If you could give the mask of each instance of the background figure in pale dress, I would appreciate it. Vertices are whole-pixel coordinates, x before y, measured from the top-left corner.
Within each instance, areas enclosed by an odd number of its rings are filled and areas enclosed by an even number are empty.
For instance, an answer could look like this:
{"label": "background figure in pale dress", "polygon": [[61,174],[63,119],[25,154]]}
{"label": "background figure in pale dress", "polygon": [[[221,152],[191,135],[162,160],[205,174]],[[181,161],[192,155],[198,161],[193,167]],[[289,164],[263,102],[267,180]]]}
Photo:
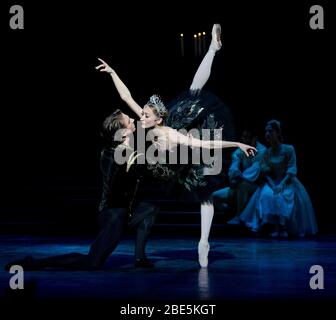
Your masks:
{"label": "background figure in pale dress", "polygon": [[287,237],[288,233],[299,236],[312,235],[317,233],[317,225],[314,210],[309,196],[304,187],[296,177],[297,171],[295,150],[293,146],[282,143],[281,126],[279,121],[272,120],[267,123],[265,130],[265,136],[270,145],[264,155],[262,162],[261,169],[264,175],[265,183],[259,188],[255,192],[240,217],[240,220],[254,231],[259,231],[262,226],[266,224],[271,224],[273,228],[271,236],[278,236]]}

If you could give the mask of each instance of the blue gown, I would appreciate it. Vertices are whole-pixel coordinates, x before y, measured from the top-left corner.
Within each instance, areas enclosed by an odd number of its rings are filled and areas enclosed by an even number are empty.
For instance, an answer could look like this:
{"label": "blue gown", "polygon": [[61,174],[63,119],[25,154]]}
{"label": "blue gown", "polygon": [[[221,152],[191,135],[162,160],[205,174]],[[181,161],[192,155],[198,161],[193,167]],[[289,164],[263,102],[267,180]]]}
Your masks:
{"label": "blue gown", "polygon": [[274,194],[269,185],[265,183],[256,190],[240,216],[240,220],[253,230],[257,232],[264,223],[273,223],[277,220],[283,222],[290,233],[294,235],[303,236],[316,234],[318,229],[315,217],[315,213],[309,196],[306,190],[300,181],[296,177],[297,171],[295,149],[292,145],[281,144],[277,154],[273,154],[271,147],[265,152],[261,169],[263,173],[269,175],[277,186],[287,174],[293,176],[280,193]]}

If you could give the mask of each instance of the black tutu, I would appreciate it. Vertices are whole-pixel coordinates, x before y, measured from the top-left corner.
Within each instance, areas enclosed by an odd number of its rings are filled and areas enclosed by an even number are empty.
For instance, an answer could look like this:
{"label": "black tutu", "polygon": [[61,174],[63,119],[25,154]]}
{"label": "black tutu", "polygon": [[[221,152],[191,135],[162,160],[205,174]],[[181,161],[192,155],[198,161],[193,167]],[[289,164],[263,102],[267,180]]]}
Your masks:
{"label": "black tutu", "polygon": [[[186,91],[172,101],[167,106],[169,115],[166,121],[166,125],[177,130],[184,128],[188,131],[192,129],[198,129],[202,139],[202,129],[211,129],[210,138],[214,139],[214,129],[222,129],[222,139],[232,141],[235,137],[234,128],[231,113],[227,106],[215,95],[202,89],[201,91]],[[179,164],[175,165],[161,164],[156,164],[148,167],[155,176],[170,182],[164,185],[170,190],[170,195],[180,201],[187,202],[202,202],[210,200],[212,192],[223,187],[225,183],[226,177],[225,173],[230,161],[230,155],[224,149],[222,158],[223,160],[222,172],[218,175],[204,175],[204,168],[208,165],[202,164]]]}
{"label": "black tutu", "polygon": [[235,140],[235,132],[231,113],[228,107],[216,96],[208,91],[203,90],[193,91],[189,90],[184,92],[176,98],[170,102],[167,106],[169,113],[166,123],[166,125],[178,130],[184,128],[188,130],[195,128],[200,129],[217,129],[222,128],[223,139],[230,141]]}

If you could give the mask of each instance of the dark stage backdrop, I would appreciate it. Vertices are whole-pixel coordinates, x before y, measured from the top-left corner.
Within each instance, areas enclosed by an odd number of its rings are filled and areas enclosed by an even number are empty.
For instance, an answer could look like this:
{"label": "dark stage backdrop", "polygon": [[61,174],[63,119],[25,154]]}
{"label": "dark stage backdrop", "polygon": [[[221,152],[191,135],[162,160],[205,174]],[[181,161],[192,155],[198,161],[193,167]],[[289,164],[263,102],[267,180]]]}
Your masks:
{"label": "dark stage backdrop", "polygon": [[[323,2],[325,13],[325,30],[312,30],[309,26],[309,7],[316,3],[296,4],[283,2],[264,4],[221,3],[219,7],[208,2],[203,5],[187,2],[185,10],[178,5],[161,3],[156,5],[128,4],[119,8],[94,1],[91,5],[53,2],[34,4],[22,1],[25,17],[24,30],[11,30],[8,25],[10,4],[2,4],[1,33],[6,34],[1,40],[1,110],[1,217],[7,221],[27,220],[42,216],[50,220],[63,212],[78,215],[79,205],[67,203],[67,197],[78,198],[81,205],[87,201],[91,204],[98,204],[100,189],[99,154],[101,147],[99,128],[101,120],[117,107],[126,110],[109,77],[96,71],[97,57],[101,57],[111,64],[130,89],[133,96],[140,104],[144,104],[152,93],[159,93],[165,101],[169,101],[189,86],[201,58],[194,56],[193,33],[206,30],[209,44],[212,23],[221,23],[223,48],[216,56],[211,77],[205,88],[216,94],[231,108],[237,132],[250,125],[258,129],[261,141],[264,141],[263,130],[266,121],[275,117],[282,122],[285,141],[295,146],[297,152],[298,176],[311,195],[322,231],[330,231],[336,220],[331,200],[333,188],[326,185],[332,182],[334,144],[330,141],[333,131],[332,105],[335,49],[332,44],[334,23],[330,16],[331,8]],[[180,56],[180,32],[185,34],[185,56]],[[95,216],[92,211],[82,223],[92,222]]]}

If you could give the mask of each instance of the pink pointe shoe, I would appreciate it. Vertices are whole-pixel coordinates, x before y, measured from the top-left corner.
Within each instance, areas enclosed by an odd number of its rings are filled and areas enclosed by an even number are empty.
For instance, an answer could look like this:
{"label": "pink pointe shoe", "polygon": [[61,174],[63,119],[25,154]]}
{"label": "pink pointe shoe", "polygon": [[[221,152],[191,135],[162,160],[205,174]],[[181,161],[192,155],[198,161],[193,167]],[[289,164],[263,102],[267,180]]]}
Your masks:
{"label": "pink pointe shoe", "polygon": [[214,24],[212,30],[212,40],[210,45],[210,49],[214,51],[215,52],[221,49],[222,45],[221,40],[221,28],[220,24]]}
{"label": "pink pointe shoe", "polygon": [[210,248],[210,246],[208,242],[206,242],[200,241],[198,245],[198,253],[199,263],[201,267],[206,268],[208,265],[208,255]]}

